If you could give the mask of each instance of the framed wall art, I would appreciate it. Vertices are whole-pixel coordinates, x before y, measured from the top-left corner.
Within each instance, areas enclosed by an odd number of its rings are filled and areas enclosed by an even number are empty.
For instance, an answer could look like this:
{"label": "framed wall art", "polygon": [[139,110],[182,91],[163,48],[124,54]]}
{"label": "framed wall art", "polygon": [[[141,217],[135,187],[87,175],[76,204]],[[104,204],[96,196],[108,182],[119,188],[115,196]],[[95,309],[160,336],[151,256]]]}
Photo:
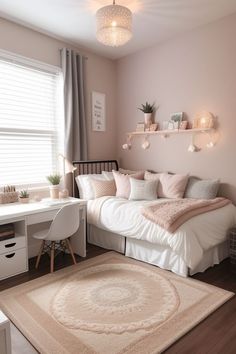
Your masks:
{"label": "framed wall art", "polygon": [[105,102],[106,98],[105,94],[97,92],[92,92],[92,130],[95,131],[103,131],[103,133],[106,129],[106,121]]}

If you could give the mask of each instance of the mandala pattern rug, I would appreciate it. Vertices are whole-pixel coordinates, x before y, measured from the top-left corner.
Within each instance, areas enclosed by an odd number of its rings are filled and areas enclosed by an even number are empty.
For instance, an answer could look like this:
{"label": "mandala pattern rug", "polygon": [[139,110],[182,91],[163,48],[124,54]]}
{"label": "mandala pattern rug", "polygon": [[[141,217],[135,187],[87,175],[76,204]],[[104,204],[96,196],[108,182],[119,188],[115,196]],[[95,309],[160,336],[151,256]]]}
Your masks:
{"label": "mandala pattern rug", "polygon": [[189,278],[183,278],[172,273],[144,263],[127,258],[114,252],[110,252],[76,265],[42,277],[0,293],[0,307],[23,334],[40,353],[50,354],[54,353],[61,354],[71,353],[102,354],[160,353],[195,326],[234,295],[232,293]]}

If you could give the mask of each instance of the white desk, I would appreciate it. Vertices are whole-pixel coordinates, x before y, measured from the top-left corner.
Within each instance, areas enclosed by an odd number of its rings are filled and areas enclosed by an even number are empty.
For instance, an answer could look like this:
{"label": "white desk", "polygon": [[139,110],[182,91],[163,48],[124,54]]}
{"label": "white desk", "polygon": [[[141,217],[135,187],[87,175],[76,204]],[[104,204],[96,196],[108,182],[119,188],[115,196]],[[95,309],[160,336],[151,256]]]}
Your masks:
{"label": "white desk", "polygon": [[4,241],[0,241],[0,280],[26,271],[28,270],[28,259],[36,255],[39,248],[39,243],[36,243],[28,247],[31,240],[30,235],[33,227],[40,227],[41,223],[52,221],[59,209],[64,205],[68,203],[78,203],[80,206],[80,226],[78,230],[71,238],[71,242],[74,252],[82,257],[86,257],[86,202],[75,198],[69,198],[55,202],[48,199],[45,199],[40,202],[31,202],[27,204],[16,203],[0,205],[0,225],[10,223],[14,223],[15,237]]}

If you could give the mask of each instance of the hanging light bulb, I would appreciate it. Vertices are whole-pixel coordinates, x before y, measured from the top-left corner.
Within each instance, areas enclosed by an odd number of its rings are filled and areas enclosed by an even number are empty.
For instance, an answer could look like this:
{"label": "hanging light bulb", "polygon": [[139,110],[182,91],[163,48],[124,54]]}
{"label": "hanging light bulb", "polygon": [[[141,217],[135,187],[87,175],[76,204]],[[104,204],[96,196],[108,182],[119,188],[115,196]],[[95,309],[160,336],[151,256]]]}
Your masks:
{"label": "hanging light bulb", "polygon": [[126,7],[116,4],[114,0],[112,5],[105,6],[99,9],[96,14],[97,30],[96,34],[98,41],[105,45],[110,46],[116,47],[121,46],[128,42],[132,37],[132,12]]}
{"label": "hanging light bulb", "polygon": [[191,153],[199,151],[199,149],[194,143],[194,135],[192,135],[191,142],[188,148],[188,152],[192,152]]}
{"label": "hanging light bulb", "polygon": [[145,138],[142,144],[142,148],[145,150],[149,148],[150,146],[150,142],[148,141],[146,135]]}
{"label": "hanging light bulb", "polygon": [[125,150],[130,150],[132,146],[131,142],[132,136],[130,135],[128,135],[126,143],[122,145],[122,149]]}

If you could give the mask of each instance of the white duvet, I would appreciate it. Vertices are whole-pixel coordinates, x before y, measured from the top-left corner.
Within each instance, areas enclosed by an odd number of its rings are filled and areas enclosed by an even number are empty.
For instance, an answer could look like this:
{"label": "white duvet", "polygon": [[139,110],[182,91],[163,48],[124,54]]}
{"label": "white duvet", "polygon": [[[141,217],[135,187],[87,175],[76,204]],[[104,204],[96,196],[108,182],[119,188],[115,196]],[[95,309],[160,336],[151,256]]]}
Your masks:
{"label": "white duvet", "polygon": [[120,235],[132,238],[143,240],[170,248],[184,260],[190,269],[194,269],[202,259],[203,252],[225,241],[227,237],[227,230],[236,224],[236,207],[231,204],[227,205],[222,208],[199,215],[192,218],[186,222],[173,234],[170,233],[160,227],[156,224],[148,220],[141,214],[140,209],[144,206],[150,205],[151,201],[130,201],[122,198],[114,197],[104,197],[97,199],[88,201],[88,222],[102,229],[107,230]]}

